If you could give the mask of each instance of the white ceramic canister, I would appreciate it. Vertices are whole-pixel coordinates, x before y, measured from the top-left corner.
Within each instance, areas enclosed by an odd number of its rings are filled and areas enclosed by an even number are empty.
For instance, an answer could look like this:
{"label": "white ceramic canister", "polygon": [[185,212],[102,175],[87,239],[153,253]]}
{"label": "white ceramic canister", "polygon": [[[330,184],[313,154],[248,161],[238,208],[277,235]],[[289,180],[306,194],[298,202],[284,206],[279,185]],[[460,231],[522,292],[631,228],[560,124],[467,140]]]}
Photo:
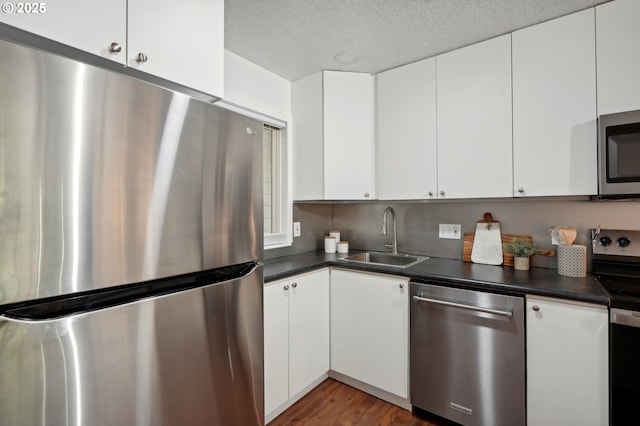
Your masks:
{"label": "white ceramic canister", "polygon": [[337,252],[340,253],[348,253],[349,249],[349,245],[348,241],[339,241],[337,244]]}
{"label": "white ceramic canister", "polygon": [[336,251],[337,245],[336,238],[333,236],[325,236],[324,239],[324,244],[325,252],[328,253],[335,253]]}
{"label": "white ceramic canister", "polygon": [[337,243],[341,241],[340,238],[340,231],[338,230],[330,230],[329,232],[329,236],[331,236],[335,237]]}

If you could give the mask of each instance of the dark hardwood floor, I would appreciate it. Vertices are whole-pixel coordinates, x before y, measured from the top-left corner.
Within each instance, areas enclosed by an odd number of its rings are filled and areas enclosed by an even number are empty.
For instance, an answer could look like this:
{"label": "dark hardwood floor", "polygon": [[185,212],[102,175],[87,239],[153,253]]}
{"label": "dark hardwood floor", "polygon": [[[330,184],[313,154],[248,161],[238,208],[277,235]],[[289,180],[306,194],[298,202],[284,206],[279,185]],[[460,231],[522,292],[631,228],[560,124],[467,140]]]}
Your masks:
{"label": "dark hardwood floor", "polygon": [[442,419],[423,413],[413,413],[391,404],[332,379],[327,379],[270,423],[269,426],[297,425],[400,425],[427,426],[448,426],[452,424]]}

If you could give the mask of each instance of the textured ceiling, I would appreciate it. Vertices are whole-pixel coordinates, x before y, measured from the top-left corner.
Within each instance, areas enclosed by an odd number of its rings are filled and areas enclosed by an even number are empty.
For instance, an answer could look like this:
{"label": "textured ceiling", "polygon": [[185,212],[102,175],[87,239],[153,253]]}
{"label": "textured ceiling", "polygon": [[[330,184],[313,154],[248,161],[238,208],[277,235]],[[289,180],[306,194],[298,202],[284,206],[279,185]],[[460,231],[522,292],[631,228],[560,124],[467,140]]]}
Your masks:
{"label": "textured ceiling", "polygon": [[[429,57],[599,4],[609,0],[225,0],[225,48],[291,81],[302,78],[324,69],[375,73]],[[355,56],[355,62],[345,65],[335,60],[336,54],[345,53]]]}

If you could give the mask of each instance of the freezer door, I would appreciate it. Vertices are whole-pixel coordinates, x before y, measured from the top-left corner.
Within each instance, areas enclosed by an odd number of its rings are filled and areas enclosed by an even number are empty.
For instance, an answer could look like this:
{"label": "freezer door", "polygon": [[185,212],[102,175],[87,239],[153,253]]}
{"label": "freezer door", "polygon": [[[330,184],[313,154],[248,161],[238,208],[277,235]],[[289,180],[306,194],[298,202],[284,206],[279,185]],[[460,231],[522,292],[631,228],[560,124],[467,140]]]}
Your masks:
{"label": "freezer door", "polygon": [[145,281],[261,259],[263,254],[262,201],[262,123],[223,109],[123,75],[0,39],[0,232],[0,305],[16,302]]}
{"label": "freezer door", "polygon": [[139,426],[184,425],[263,425],[263,366],[262,269],[260,265],[255,271],[243,278],[65,318],[26,322],[0,317],[0,415],[2,424],[20,426],[46,425],[67,426],[135,425]]}

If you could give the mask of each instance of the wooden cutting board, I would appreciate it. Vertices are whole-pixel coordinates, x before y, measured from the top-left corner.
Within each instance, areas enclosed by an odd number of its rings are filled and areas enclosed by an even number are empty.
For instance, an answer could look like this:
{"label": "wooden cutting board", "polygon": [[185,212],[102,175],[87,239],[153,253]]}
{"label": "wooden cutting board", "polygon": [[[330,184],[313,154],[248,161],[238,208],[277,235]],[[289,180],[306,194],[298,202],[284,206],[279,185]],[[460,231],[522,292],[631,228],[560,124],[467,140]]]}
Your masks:
{"label": "wooden cutting board", "polygon": [[[471,255],[475,237],[475,233],[471,232],[464,233],[463,252],[463,261],[468,262],[472,262]],[[514,238],[525,239],[529,241],[533,241],[531,235],[523,234],[503,234],[501,235],[502,243],[510,243]],[[513,266],[513,254],[503,251],[503,266]],[[539,249],[536,254],[547,256],[555,256],[555,249]]]}

